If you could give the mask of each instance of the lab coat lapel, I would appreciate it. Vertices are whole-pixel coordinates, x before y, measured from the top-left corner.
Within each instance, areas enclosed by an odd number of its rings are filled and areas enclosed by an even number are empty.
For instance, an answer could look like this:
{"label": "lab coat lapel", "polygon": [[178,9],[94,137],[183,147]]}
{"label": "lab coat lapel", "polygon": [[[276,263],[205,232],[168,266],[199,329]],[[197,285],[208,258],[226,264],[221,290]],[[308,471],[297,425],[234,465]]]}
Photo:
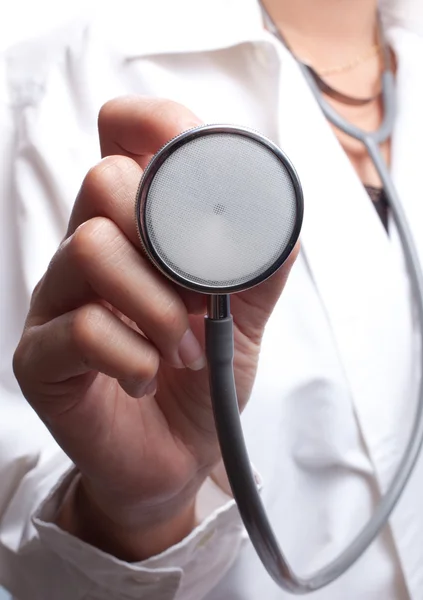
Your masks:
{"label": "lab coat lapel", "polygon": [[382,490],[386,489],[394,470],[408,430],[409,415],[404,413],[403,398],[408,389],[407,377],[410,354],[408,350],[411,329],[409,299],[404,286],[404,274],[400,267],[400,261],[365,191],[322,114],[296,65],[287,55],[282,60],[282,70],[280,86],[280,106],[279,143],[291,158],[298,171],[304,189],[305,213],[302,237],[302,246],[309,269],[326,312],[345,375],[351,391],[352,403],[363,439],[375,468],[377,479]]}

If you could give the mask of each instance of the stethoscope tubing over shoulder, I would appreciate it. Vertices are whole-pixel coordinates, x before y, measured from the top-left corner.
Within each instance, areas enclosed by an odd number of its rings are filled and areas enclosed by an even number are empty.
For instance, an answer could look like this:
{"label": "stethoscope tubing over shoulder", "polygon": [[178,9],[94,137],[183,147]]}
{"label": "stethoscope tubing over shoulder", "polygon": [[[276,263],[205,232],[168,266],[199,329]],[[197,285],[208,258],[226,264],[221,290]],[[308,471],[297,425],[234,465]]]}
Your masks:
{"label": "stethoscope tubing over shoulder", "polygon": [[[242,518],[251,540],[267,571],[280,587],[295,594],[303,594],[317,590],[333,582],[355,563],[385,526],[412,473],[423,443],[423,382],[421,378],[418,404],[410,438],[396,472],[388,489],[376,509],[373,516],[341,554],[327,565],[306,578],[297,576],[291,568],[279,546],[257,491],[250,465],[237,409],[235,386],[231,364],[213,361],[215,350],[209,352],[211,360],[211,385],[215,416],[223,458],[232,490]],[[400,237],[418,312],[420,332],[423,341],[423,278],[416,246],[395,187],[379,146],[392,135],[395,117],[395,84],[388,57],[382,77],[382,98],[384,110],[383,122],[375,132],[366,132],[346,121],[323,97],[310,70],[306,65],[299,63],[300,68],[325,116],[333,125],[346,134],[364,144],[379,175]],[[210,347],[216,347],[212,340],[214,333],[210,330],[208,336]],[[277,36],[277,30],[273,23],[273,31]],[[208,328],[213,330],[213,324],[209,323]],[[390,51],[385,44],[385,53]],[[423,355],[421,369],[423,374]]]}

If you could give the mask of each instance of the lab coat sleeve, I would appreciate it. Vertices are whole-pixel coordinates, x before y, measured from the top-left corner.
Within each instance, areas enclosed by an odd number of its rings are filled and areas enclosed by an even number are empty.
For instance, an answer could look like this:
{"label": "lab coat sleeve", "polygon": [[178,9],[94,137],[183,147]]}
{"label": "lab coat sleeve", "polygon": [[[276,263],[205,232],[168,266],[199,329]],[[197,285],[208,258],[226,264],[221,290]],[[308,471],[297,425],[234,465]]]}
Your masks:
{"label": "lab coat sleeve", "polygon": [[[124,598],[142,600],[201,600],[220,580],[236,558],[243,539],[242,528],[233,500],[227,497],[211,478],[206,481],[198,496],[198,515],[204,514],[204,508],[213,506],[212,511],[184,540],[160,554],[138,563],[126,563],[79,540],[55,525],[55,517],[66,493],[71,493],[79,475],[72,467],[54,486],[63,463],[58,454],[29,471],[23,479],[17,482],[16,496],[10,499],[6,527],[1,532],[0,560],[6,576],[5,584],[19,600],[73,600],[80,598],[94,600],[111,600]],[[37,498],[42,500],[37,506]]]}
{"label": "lab coat sleeve", "polygon": [[[70,461],[57,445],[46,428],[22,397],[12,371],[12,356],[22,329],[33,285],[38,281],[63,233],[71,203],[86,165],[76,160],[75,148],[87,148],[90,140],[76,139],[78,125],[53,79],[52,89],[48,90],[27,78],[17,97],[11,98],[5,83],[5,63],[0,61],[0,193],[0,281],[1,366],[0,371],[0,583],[20,600],[110,600],[121,598],[168,600],[201,600],[218,582],[236,558],[243,538],[243,529],[234,502],[211,477],[207,480],[200,491],[197,504],[198,526],[187,538],[159,555],[138,563],[125,563],[85,543],[62,530],[54,522],[64,496],[73,486],[78,475]],[[58,151],[59,137],[64,133],[49,116],[52,106],[60,105],[60,118],[68,128],[68,150]],[[37,99],[38,94],[47,94],[44,113]],[[19,77],[19,69],[15,69],[11,77]]]}
{"label": "lab coat sleeve", "polygon": [[[126,563],[85,543],[59,528],[54,522],[64,497],[77,482],[78,474],[58,448],[51,444],[37,453],[23,452],[15,460],[12,453],[2,455],[0,476],[10,491],[7,501],[3,503],[0,519],[0,581],[18,600],[73,600],[80,598],[95,600],[111,600],[124,598],[166,600],[201,600],[220,580],[236,558],[243,540],[243,529],[234,503],[211,478],[205,482],[197,497],[198,526],[184,540],[160,554],[138,563]],[[62,476],[65,467],[69,470]]]}

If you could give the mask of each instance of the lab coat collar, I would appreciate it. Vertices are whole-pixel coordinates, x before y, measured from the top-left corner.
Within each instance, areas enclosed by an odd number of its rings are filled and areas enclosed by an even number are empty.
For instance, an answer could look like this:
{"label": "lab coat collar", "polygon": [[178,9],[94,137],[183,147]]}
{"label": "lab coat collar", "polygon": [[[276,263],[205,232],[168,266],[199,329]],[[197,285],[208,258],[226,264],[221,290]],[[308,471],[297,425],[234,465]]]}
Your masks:
{"label": "lab coat collar", "polygon": [[[131,0],[120,0],[118,11],[111,11],[106,8],[98,17],[97,26],[107,33],[107,40],[113,39],[115,48],[127,59],[143,56],[171,53],[200,52],[229,47],[247,41],[257,41],[270,39],[270,34],[264,29],[261,9],[257,0],[153,0],[139,0],[135,3]],[[137,16],[137,8],[140,14],[148,14],[148,20],[140,20]],[[133,18],[128,18],[128,13],[133,13]],[[190,19],[183,18],[190,14]],[[109,34],[113,30],[113,37]]]}

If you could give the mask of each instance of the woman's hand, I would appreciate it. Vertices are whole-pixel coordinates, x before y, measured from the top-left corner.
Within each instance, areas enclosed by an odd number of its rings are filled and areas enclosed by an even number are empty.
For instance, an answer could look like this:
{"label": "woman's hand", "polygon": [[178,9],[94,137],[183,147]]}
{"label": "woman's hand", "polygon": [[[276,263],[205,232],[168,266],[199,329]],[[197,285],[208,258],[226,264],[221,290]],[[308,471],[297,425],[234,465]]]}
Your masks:
{"label": "woman's hand", "polygon": [[[220,457],[212,413],[203,348],[204,297],[175,287],[154,268],[140,250],[134,218],[134,203],[142,171],[153,154],[169,139],[200,122],[190,111],[172,102],[139,98],[122,98],[107,103],[100,112],[99,129],[102,154],[106,158],[88,172],[77,197],[66,236],[34,292],[24,332],[14,357],[14,371],[25,396],[82,474],[74,505],[73,532],[125,558],[136,560],[157,553],[185,536],[193,526],[193,504],[200,486]],[[255,376],[262,334],[267,320],[282,291],[294,256],[270,279],[252,290],[233,296],[232,307],[235,330],[235,376],[241,409],[247,402]]]}

